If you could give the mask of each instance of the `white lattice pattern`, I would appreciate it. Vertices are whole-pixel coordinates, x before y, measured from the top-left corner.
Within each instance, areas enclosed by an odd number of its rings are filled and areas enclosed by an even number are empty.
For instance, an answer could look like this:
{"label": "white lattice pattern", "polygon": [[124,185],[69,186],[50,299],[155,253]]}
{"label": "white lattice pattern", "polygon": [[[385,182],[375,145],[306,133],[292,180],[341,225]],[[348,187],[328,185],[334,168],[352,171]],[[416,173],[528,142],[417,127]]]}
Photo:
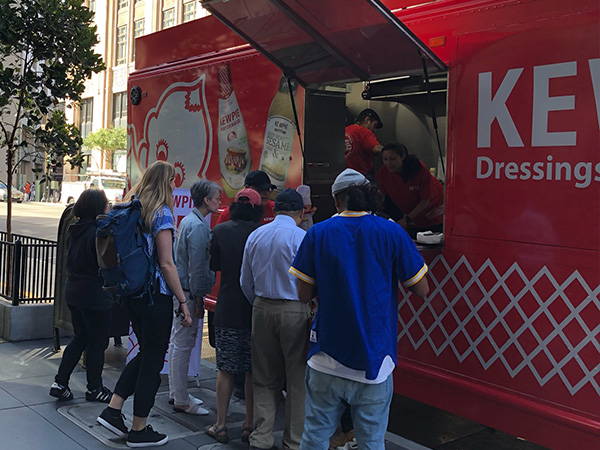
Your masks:
{"label": "white lattice pattern", "polygon": [[[473,267],[464,255],[451,267],[442,255],[438,255],[430,264],[429,278],[431,291],[424,303],[414,301],[415,297],[405,293],[399,305],[399,340],[408,339],[415,350],[427,343],[438,356],[445,351],[452,351],[461,363],[472,353],[487,370],[498,359],[513,378],[527,367],[541,386],[558,376],[572,396],[589,382],[600,396],[600,386],[595,377],[600,371],[600,356],[584,359],[581,354],[588,344],[587,354],[600,355],[598,336],[600,332],[600,285],[591,288],[577,270],[572,273],[560,284],[545,266],[529,279],[516,262],[501,274],[488,258],[479,268]],[[570,299],[565,292],[569,287],[584,290],[583,299]],[[487,270],[487,278],[495,278],[492,286],[488,286],[480,279]],[[538,283],[552,291],[550,295],[540,295]],[[503,304],[494,300],[494,293],[500,293],[507,301]],[[517,293],[515,286],[516,275],[524,284]],[[532,345],[523,346],[519,337],[526,337]],[[552,310],[564,310],[563,317],[555,317]],[[467,314],[457,314],[459,302]],[[564,348],[563,352],[552,351],[556,344]],[[468,277],[458,277],[459,270],[462,274],[469,273]],[[482,313],[485,309],[488,313],[484,320]],[[574,326],[579,333],[571,333]]]}

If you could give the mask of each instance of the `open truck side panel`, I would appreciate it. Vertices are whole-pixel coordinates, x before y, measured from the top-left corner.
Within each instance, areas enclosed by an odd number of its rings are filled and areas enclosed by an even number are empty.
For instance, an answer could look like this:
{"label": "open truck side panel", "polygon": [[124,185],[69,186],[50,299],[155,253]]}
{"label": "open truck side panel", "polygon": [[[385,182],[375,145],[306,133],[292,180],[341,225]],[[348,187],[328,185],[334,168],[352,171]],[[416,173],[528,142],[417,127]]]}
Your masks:
{"label": "open truck side panel", "polygon": [[[439,108],[448,133],[441,150],[445,151],[445,247],[423,251],[430,268],[431,293],[425,300],[401,291],[399,301],[399,363],[395,373],[395,392],[556,449],[592,449],[600,446],[600,152],[600,5],[594,0],[561,1],[557,0],[441,0],[403,9],[423,2],[391,0],[383,2],[439,61],[448,66],[447,104]],[[282,75],[280,68],[212,16],[138,39],[136,69],[128,83],[141,101],[129,104],[129,173],[132,181],[156,158],[172,161],[177,169],[176,213],[180,219],[190,209],[189,186],[201,176],[224,183],[219,153],[228,119],[223,116],[220,74],[227,67],[245,129],[251,169],[259,169],[267,124]],[[343,118],[328,111],[344,111],[344,95],[307,82],[294,91],[305,155],[294,133],[286,186],[311,183],[315,196],[327,202],[329,184],[343,165]],[[397,115],[395,139],[408,139],[405,116]],[[360,27],[338,21],[334,25],[345,34]],[[345,73],[343,82],[365,79],[353,73]],[[308,81],[322,76],[316,69],[305,73]],[[386,47],[375,46],[370,51],[386,56]],[[388,110],[411,109],[399,103]]]}

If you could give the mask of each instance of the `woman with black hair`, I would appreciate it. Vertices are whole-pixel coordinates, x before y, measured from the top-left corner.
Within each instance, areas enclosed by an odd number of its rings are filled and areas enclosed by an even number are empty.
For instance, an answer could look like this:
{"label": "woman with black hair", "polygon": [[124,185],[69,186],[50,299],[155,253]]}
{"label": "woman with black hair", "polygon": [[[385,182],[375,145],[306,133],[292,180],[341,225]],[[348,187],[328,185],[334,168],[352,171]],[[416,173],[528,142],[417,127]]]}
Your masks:
{"label": "woman with black hair", "polygon": [[408,153],[406,146],[395,143],[384,146],[382,150],[383,165],[376,175],[376,180],[380,189],[386,196],[384,209],[391,217],[405,227],[417,231],[424,230],[441,231],[443,220],[443,188],[441,184],[415,156]]}
{"label": "woman with black hair", "polygon": [[108,403],[113,393],[102,384],[102,373],[104,362],[104,352],[107,346],[110,327],[112,302],[111,298],[102,288],[103,283],[100,276],[96,256],[96,216],[106,213],[110,207],[104,191],[96,189],[87,189],[81,195],[73,207],[73,214],[80,219],[69,227],[68,234],[70,241],[67,260],[66,301],[70,311],[74,333],[73,339],[65,348],[59,369],[50,390],[50,395],[64,401],[73,399],[73,395],[69,387],[69,379],[83,352],[86,351],[87,385],[86,400]]}
{"label": "woman with black hair", "polygon": [[210,266],[211,270],[221,272],[221,279],[215,315],[216,364],[218,369],[216,386],[217,408],[217,421],[205,432],[219,442],[226,443],[229,439],[226,426],[227,413],[236,375],[245,377],[244,389],[245,395],[246,416],[242,429],[242,441],[247,442],[253,429],[253,398],[251,368],[251,341],[252,305],[247,301],[240,287],[240,277],[243,254],[247,238],[254,230],[260,226],[263,214],[261,195],[253,189],[245,188],[238,192],[230,208],[231,220],[217,225],[213,231],[210,252],[211,257]]}

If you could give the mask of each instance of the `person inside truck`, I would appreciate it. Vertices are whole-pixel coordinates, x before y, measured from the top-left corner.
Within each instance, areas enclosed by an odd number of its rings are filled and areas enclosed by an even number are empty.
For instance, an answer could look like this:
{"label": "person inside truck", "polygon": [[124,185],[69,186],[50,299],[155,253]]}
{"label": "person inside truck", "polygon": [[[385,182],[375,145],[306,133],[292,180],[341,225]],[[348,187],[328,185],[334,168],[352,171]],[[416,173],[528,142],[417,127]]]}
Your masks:
{"label": "person inside truck", "polygon": [[[275,214],[274,209],[275,203],[273,200],[274,193],[276,190],[276,186],[272,184],[270,179],[266,172],[259,170],[249,172],[246,176],[244,184],[246,188],[250,188],[256,190],[261,196],[263,208],[263,216],[260,224],[265,224],[273,221]],[[218,220],[218,224],[231,220],[229,208],[227,207],[221,214]]]}
{"label": "person inside truck", "polygon": [[384,209],[387,214],[410,232],[424,231],[428,230],[441,232],[443,220],[443,189],[442,185],[416,156],[408,153],[408,149],[403,144],[393,143],[384,146],[382,150],[383,165],[376,174],[376,181],[380,189],[385,196]]}
{"label": "person inside truck", "polygon": [[360,112],[356,119],[356,123],[350,125],[345,128],[345,155],[346,167],[353,169],[365,175],[372,175],[374,168],[374,157],[381,152],[382,148],[373,130],[382,128],[383,124],[378,114],[373,110],[369,108]]}

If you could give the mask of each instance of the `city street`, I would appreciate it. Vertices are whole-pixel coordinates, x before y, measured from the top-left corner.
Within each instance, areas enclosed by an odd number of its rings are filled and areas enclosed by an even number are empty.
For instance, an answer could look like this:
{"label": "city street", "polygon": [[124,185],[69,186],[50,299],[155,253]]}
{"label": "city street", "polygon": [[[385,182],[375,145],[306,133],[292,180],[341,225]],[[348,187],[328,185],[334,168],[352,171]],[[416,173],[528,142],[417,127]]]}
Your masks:
{"label": "city street", "polygon": [[[57,240],[58,223],[66,205],[58,203],[25,202],[23,203],[13,203],[12,218],[12,230],[14,233],[51,240]],[[0,230],[5,231],[6,227],[7,206],[6,202],[0,202]]]}

